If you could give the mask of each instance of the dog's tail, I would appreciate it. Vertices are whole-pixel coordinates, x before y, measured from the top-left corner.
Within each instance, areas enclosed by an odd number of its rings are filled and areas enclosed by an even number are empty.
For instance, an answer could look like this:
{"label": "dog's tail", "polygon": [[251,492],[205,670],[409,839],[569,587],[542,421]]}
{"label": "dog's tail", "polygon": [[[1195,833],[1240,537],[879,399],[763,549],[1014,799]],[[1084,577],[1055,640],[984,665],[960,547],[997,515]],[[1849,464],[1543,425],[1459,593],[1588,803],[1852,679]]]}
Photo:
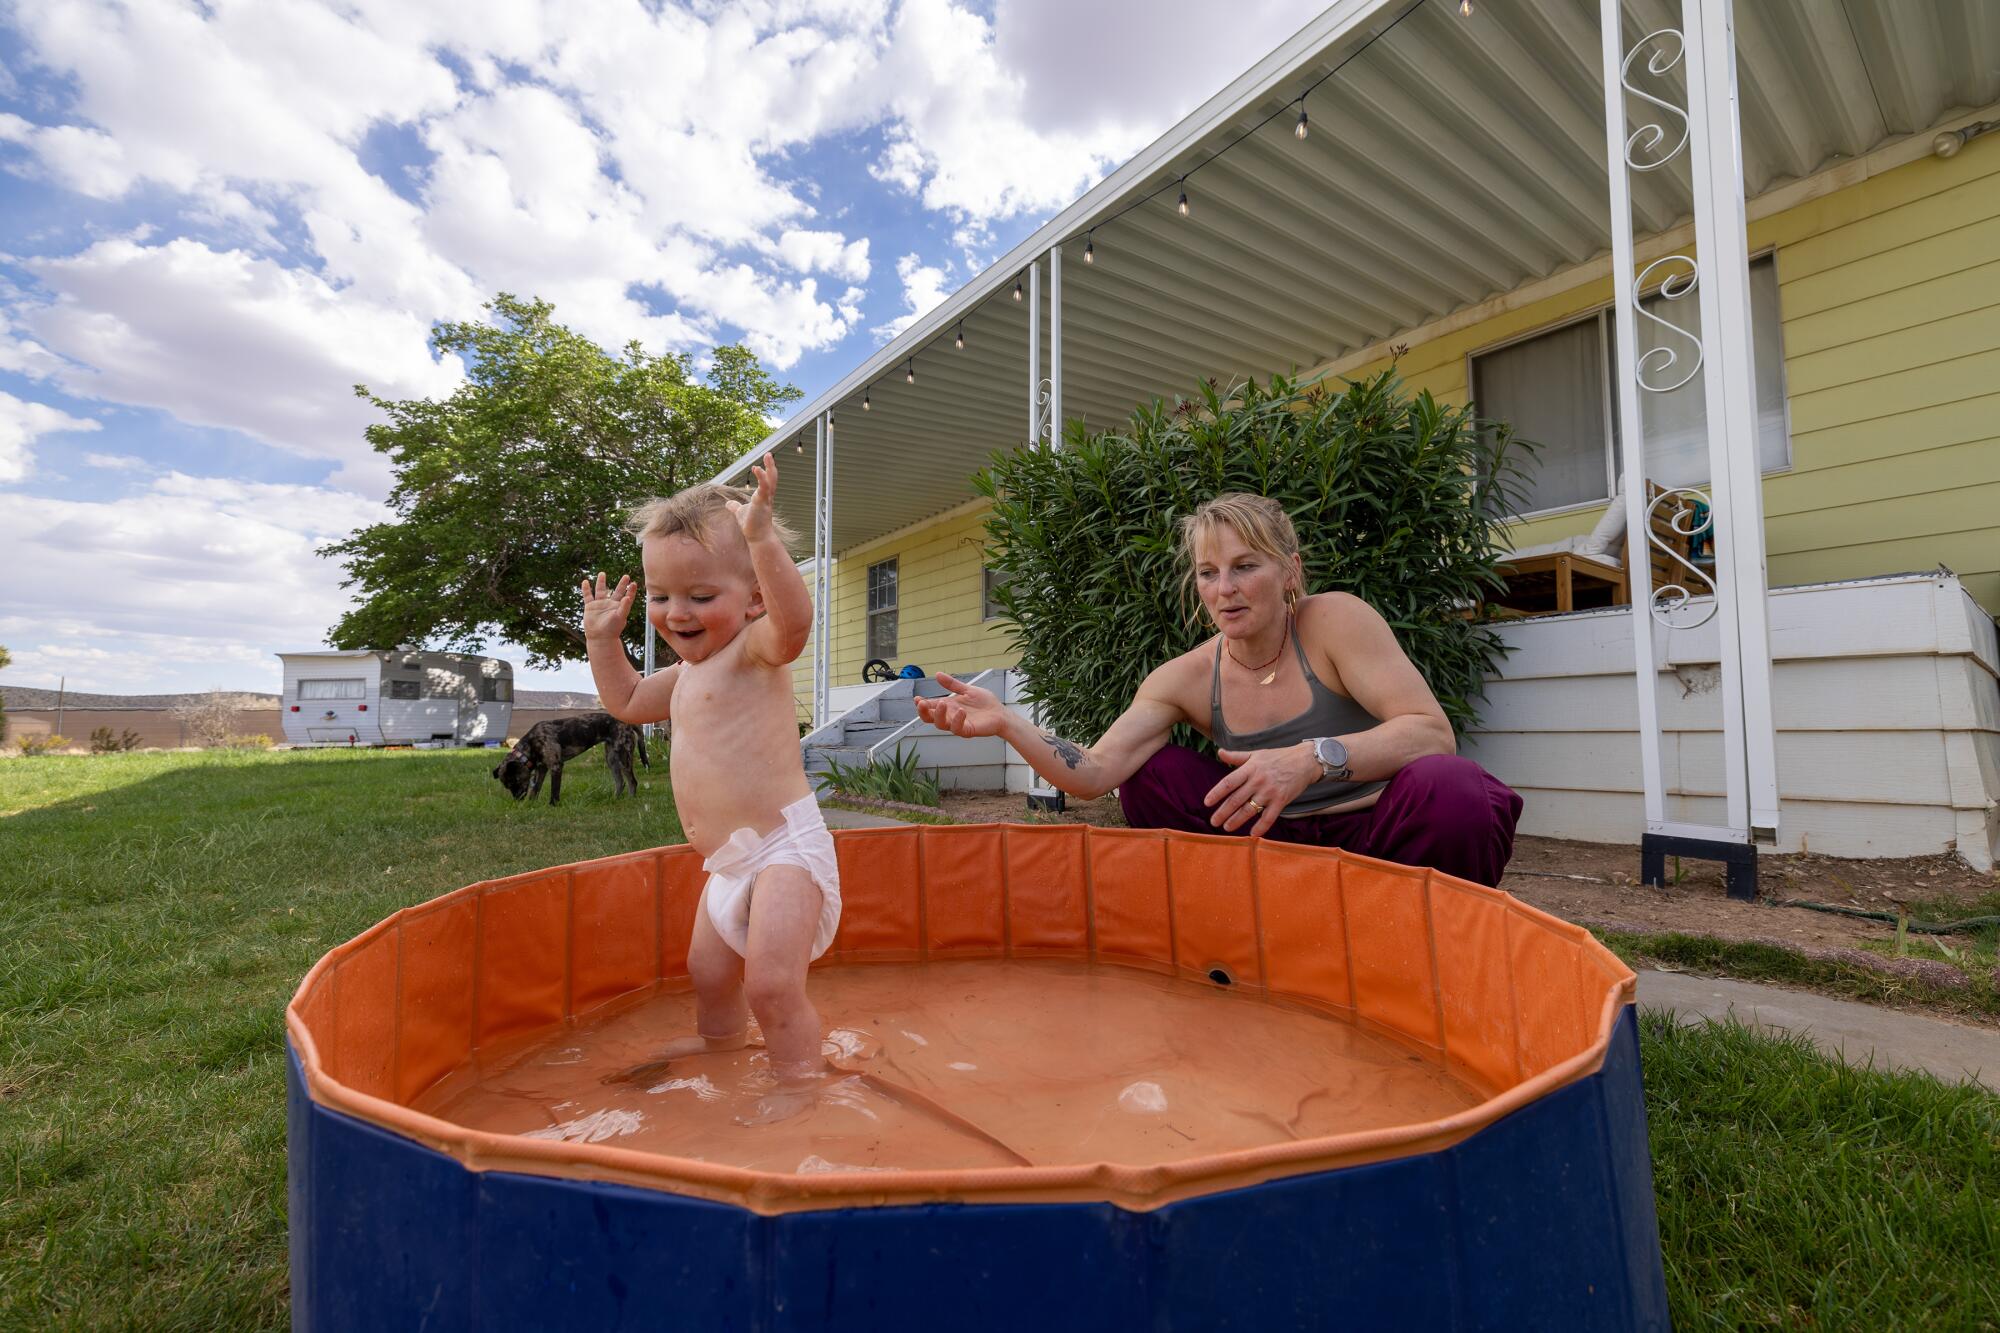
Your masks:
{"label": "dog's tail", "polygon": [[635,747],[637,755],[641,763],[650,768],[650,761],[644,728],[636,728]]}

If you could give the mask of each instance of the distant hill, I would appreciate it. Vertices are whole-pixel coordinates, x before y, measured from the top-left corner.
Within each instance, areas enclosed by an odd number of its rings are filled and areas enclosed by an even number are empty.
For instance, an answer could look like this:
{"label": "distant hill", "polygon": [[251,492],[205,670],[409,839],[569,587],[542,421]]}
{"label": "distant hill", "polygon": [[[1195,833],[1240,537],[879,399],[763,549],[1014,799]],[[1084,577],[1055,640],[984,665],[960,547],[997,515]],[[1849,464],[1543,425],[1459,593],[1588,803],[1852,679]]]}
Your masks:
{"label": "distant hill", "polygon": [[[81,710],[124,711],[168,711],[181,702],[202,697],[208,692],[171,694],[115,695],[68,691],[62,695],[63,707]],[[517,690],[514,706],[526,709],[594,709],[600,706],[596,695],[577,691]],[[57,690],[0,683],[0,696],[9,710],[54,710],[57,706]],[[276,709],[282,700],[277,693],[227,692],[240,709]]]}

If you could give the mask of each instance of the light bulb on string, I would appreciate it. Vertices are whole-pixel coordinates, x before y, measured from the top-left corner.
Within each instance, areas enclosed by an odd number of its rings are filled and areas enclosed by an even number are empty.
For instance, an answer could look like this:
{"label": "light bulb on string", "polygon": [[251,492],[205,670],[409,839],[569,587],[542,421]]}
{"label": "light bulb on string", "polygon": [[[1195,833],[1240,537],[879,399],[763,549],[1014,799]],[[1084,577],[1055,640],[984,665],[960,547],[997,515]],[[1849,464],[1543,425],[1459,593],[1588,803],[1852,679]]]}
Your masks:
{"label": "light bulb on string", "polygon": [[795,441],[795,453],[803,455],[803,442],[802,437]]}
{"label": "light bulb on string", "polygon": [[963,350],[965,346],[965,338],[963,333],[962,320],[958,325],[954,340],[955,346],[958,350]]}
{"label": "light bulb on string", "polygon": [[1021,281],[1018,277],[1013,289],[1013,299],[1018,302],[1024,300],[1024,294]]}
{"label": "light bulb on string", "polygon": [[906,383],[915,384],[914,365],[913,358],[906,363]]}
{"label": "light bulb on string", "polygon": [[1177,211],[1183,217],[1189,216],[1190,211],[1189,199],[1185,187],[1185,178],[1183,176],[1177,206]]}
{"label": "light bulb on string", "polygon": [[1460,0],[1458,11],[1462,18],[1469,18],[1473,15],[1474,9],[1472,0]]}
{"label": "light bulb on string", "polygon": [[1094,264],[1094,242],[1092,238],[1093,234],[1087,234],[1086,243],[1083,253],[1083,259],[1086,264]]}
{"label": "light bulb on string", "polygon": [[868,390],[864,390],[864,394],[861,406],[862,410],[867,411],[871,410],[871,404]]}
{"label": "light bulb on string", "polygon": [[1305,140],[1308,136],[1308,116],[1302,101],[1294,131],[1295,137],[1300,140]]}

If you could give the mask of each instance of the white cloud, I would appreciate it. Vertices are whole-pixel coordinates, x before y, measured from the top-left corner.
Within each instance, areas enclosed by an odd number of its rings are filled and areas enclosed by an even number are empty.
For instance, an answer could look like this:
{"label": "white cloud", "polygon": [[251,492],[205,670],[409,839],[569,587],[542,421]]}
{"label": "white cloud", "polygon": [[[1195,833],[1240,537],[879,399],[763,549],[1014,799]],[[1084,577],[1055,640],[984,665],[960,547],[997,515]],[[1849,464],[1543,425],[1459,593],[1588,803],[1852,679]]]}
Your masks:
{"label": "white cloud", "polygon": [[854,282],[863,282],[870,276],[871,266],[869,257],[870,241],[865,237],[849,243],[840,232],[793,229],[784,232],[778,239],[776,250],[786,264],[799,272],[823,272]]}
{"label": "white cloud", "polygon": [[161,409],[188,423],[239,429],[289,453],[330,460],[380,491],[385,483],[376,456],[361,435],[373,412],[350,391],[358,381],[389,397],[445,395],[462,377],[456,358],[434,361],[427,348],[428,323],[419,316],[336,289],[316,275],[239,251],[219,252],[185,238],[151,246],[126,236],[104,240],[71,257],[26,261],[54,296],[49,303],[16,312],[39,342],[68,361],[52,377],[73,395]]}
{"label": "white cloud", "polygon": [[[0,567],[54,574],[21,580],[9,590],[7,617],[0,627],[17,659],[11,674],[46,674],[57,663],[93,688],[149,690],[166,673],[180,671],[194,689],[217,683],[241,687],[245,668],[269,669],[270,651],[318,644],[346,604],[337,567],[313,554],[315,546],[384,516],[385,510],[360,495],[327,487],[243,483],[168,473],[137,494],[103,502],[57,500],[0,492]],[[88,615],[79,614],[78,588],[89,589]]]}
{"label": "white cloud", "polygon": [[98,130],[75,126],[37,126],[13,114],[0,113],[0,142],[13,142],[29,150],[49,177],[69,189],[99,199],[117,198],[129,189],[135,178],[116,139]]}
{"label": "white cloud", "polygon": [[112,455],[90,452],[84,454],[82,461],[88,466],[97,469],[115,471],[153,471],[153,465],[142,458],[130,455]]}
{"label": "white cloud", "polygon": [[[101,424],[94,420],[75,417],[48,405],[20,399],[0,390],[0,484],[20,481],[31,472],[34,455],[33,445],[42,437],[59,433],[97,431]],[[11,566],[19,570],[26,566]]]}
{"label": "white cloud", "polygon": [[945,269],[923,264],[918,254],[910,253],[900,257],[897,262],[897,274],[902,283],[905,313],[873,329],[878,341],[886,341],[898,335],[923,315],[941,303],[950,294],[949,277]]}

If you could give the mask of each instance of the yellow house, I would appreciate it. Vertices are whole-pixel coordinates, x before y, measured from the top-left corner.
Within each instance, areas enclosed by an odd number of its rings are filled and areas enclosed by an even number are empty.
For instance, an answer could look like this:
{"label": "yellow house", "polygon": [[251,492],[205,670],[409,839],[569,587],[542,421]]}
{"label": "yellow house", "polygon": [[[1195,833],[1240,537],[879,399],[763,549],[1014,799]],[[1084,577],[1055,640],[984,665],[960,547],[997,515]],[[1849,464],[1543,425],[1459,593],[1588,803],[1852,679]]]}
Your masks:
{"label": "yellow house", "polygon": [[[806,408],[727,475],[771,447],[790,465],[780,504],[821,533],[825,643],[799,662],[801,713],[823,727],[855,699],[869,661],[962,673],[1013,665],[1007,624],[991,615],[982,510],[967,481],[991,452],[1048,438],[1050,420],[1112,427],[1140,402],[1218,380],[1283,371],[1359,377],[1395,360],[1411,384],[1507,421],[1543,446],[1528,503],[1511,528],[1517,550],[1590,532],[1612,498],[1620,460],[1612,386],[1604,96],[1589,10],[1555,0],[1474,7],[1347,0],[1331,9]],[[1978,787],[2000,794],[2000,698],[1993,698],[1992,621],[2000,599],[2000,132],[2000,6],[1969,0],[1874,6],[1858,24],[1813,0],[1772,0],[1734,10],[1768,581],[1773,589],[1948,568],[1973,603],[1962,713]],[[1699,381],[1645,405],[1646,475],[1666,485],[1706,483]],[[1669,171],[1633,179],[1638,264],[1693,251],[1688,185]],[[1942,826],[1991,828],[1992,804],[1961,780]],[[1644,79],[1628,75],[1628,115],[1674,124],[1644,104]],[[1685,327],[1691,315],[1657,295],[1645,307]]]}

